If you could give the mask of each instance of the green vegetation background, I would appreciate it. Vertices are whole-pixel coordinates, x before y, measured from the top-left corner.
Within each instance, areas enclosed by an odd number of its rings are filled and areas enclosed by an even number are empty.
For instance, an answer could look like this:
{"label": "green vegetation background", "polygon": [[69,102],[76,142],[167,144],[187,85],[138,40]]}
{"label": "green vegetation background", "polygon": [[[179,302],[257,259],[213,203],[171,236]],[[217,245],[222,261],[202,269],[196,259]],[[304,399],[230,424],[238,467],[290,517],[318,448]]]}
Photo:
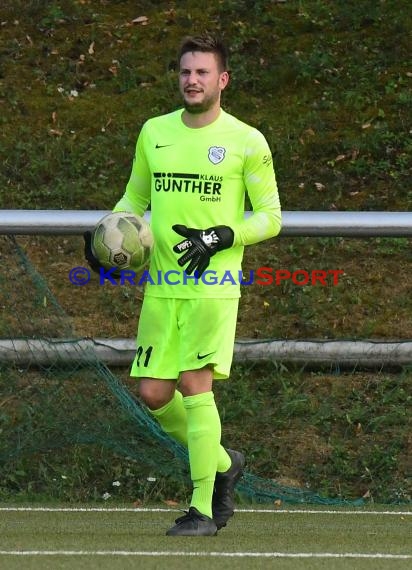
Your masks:
{"label": "green vegetation background", "polygon": [[[179,2],[63,0],[5,0],[0,7],[0,208],[57,209],[110,209],[122,193],[129,174],[137,134],[147,117],[170,111],[180,104],[176,88],[176,48],[182,36],[206,29],[220,33],[230,46],[231,85],[224,95],[224,108],[263,131],[272,149],[283,210],[411,210],[412,69],[410,54],[412,19],[410,0],[299,0],[273,1],[223,0],[203,4],[193,0]],[[355,372],[345,375],[234,367],[234,380],[219,391],[228,444],[240,438],[255,471],[269,477],[284,477],[334,496],[370,493],[380,500],[411,500],[411,373],[408,369],[396,374]],[[407,339],[412,337],[412,308],[409,282],[412,265],[410,239],[282,238],[247,250],[245,268],[261,265],[294,269],[344,269],[339,286],[300,287],[285,283],[280,287],[246,288],[242,298],[237,337],[270,338],[344,338]],[[133,336],[138,309],[135,292],[92,288],[75,295],[67,283],[67,269],[83,263],[80,238],[30,238],[21,241],[82,336]],[[67,466],[40,461],[37,475],[27,465],[11,486],[16,492],[29,489],[44,493],[46,479],[50,495],[74,498],[78,482],[119,476],[125,462],[96,458],[94,466],[76,450],[71,484],[53,484]],[[99,497],[99,482],[90,496]]]}
{"label": "green vegetation background", "polygon": [[196,2],[34,0],[6,2],[1,7],[1,151],[4,159],[1,174],[1,208],[111,208],[114,199],[121,195],[130,169],[136,135],[146,117],[167,112],[180,104],[176,91],[176,49],[183,35],[207,29],[220,33],[231,47],[232,84],[224,99],[225,108],[262,130],[272,147],[284,209],[405,210],[412,199],[409,180],[411,148],[410,111],[412,105],[410,51],[412,12],[409,0],[329,0],[245,1],[224,0],[203,4]]}

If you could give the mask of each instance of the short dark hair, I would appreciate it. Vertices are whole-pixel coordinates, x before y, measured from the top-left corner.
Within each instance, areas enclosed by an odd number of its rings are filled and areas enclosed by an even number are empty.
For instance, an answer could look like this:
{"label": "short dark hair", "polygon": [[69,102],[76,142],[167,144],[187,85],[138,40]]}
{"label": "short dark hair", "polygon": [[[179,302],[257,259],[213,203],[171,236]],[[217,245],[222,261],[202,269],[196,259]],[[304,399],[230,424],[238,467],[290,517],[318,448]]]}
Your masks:
{"label": "short dark hair", "polygon": [[228,70],[228,51],[222,40],[208,33],[206,33],[199,35],[186,37],[182,42],[179,51],[178,62],[184,54],[188,52],[196,52],[196,51],[216,54],[220,68],[222,72]]}

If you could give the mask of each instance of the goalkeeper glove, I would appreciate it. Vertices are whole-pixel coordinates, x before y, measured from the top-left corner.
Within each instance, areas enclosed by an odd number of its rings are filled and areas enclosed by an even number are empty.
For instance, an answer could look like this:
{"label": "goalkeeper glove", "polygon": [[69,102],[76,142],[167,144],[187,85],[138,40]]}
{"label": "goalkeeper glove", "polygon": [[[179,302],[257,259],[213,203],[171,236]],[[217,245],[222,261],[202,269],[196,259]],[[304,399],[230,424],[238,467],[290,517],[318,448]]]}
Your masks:
{"label": "goalkeeper glove", "polygon": [[[87,261],[91,269],[95,272],[100,274],[100,271],[102,268],[105,272],[109,270],[103,266],[94,254],[92,250],[92,246],[93,232],[89,231],[85,231],[83,235],[84,241],[85,242],[84,249],[84,254]],[[120,268],[115,270],[110,270],[110,276],[115,279],[118,279],[120,276]]]}
{"label": "goalkeeper glove", "polygon": [[174,231],[187,239],[180,242],[173,247],[174,253],[184,253],[178,260],[178,264],[182,267],[189,262],[185,272],[189,275],[196,271],[198,276],[202,274],[208,266],[210,262],[210,258],[218,252],[231,247],[234,240],[234,232],[229,226],[216,226],[203,230],[188,228],[183,225],[172,225]]}
{"label": "goalkeeper glove", "polygon": [[85,241],[84,250],[84,254],[87,261],[91,269],[99,274],[101,268],[105,269],[104,268],[96,257],[93,253],[92,248],[92,238],[93,234],[90,230],[83,233],[84,243]]}

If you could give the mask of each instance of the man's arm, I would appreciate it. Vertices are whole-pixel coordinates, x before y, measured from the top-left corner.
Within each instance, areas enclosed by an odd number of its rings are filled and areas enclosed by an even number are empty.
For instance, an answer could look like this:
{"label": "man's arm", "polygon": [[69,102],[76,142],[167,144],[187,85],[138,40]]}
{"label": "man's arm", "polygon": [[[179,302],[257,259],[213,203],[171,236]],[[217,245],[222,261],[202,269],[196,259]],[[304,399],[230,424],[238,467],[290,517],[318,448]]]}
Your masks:
{"label": "man's arm", "polygon": [[151,184],[151,175],[144,149],[144,142],[145,136],[144,131],[145,127],[143,127],[136,144],[136,149],[130,177],[126,187],[125,192],[121,199],[117,202],[113,209],[114,212],[119,211],[124,211],[131,212],[142,217],[150,202]]}
{"label": "man's arm", "polygon": [[233,246],[246,245],[251,245],[278,235],[281,229],[281,209],[271,152],[263,135],[255,129],[248,138],[244,166],[244,180],[253,210],[252,215],[232,228],[235,235]]}

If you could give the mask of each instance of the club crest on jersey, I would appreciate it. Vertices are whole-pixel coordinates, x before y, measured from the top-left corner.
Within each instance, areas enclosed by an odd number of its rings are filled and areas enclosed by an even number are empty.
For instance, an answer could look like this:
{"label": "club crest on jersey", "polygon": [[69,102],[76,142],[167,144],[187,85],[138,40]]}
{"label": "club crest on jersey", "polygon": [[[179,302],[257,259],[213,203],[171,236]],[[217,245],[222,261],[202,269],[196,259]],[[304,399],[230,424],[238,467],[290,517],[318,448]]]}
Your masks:
{"label": "club crest on jersey", "polygon": [[213,146],[209,148],[208,159],[214,164],[218,164],[218,163],[222,162],[225,157],[225,155],[226,149],[222,147]]}

